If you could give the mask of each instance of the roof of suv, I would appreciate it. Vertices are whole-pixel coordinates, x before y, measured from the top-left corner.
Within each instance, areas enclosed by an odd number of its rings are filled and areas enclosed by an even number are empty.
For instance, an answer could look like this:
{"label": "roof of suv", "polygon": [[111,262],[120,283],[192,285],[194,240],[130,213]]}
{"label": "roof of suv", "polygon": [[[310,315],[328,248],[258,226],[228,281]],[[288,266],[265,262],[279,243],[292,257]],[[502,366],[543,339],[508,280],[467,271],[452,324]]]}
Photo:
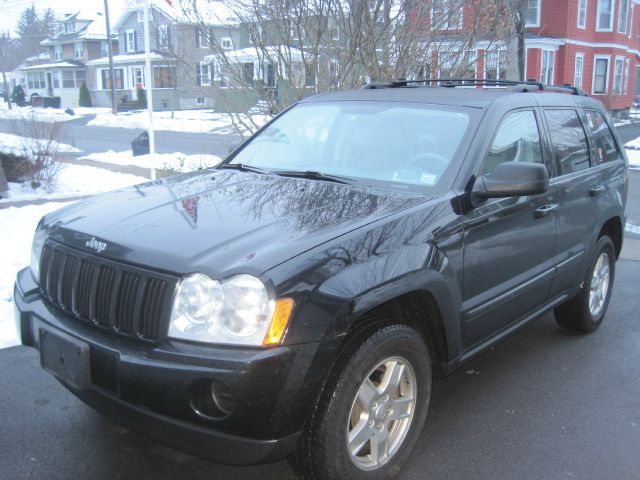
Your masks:
{"label": "roof of suv", "polygon": [[[524,95],[536,95],[537,102],[545,106],[573,106],[577,104],[586,107],[601,109],[602,105],[597,101],[583,95],[573,95],[569,93],[557,93],[547,90],[519,91],[509,87],[487,88],[477,88],[471,87],[459,88],[419,86],[406,86],[408,87],[384,88],[365,88],[357,90],[330,92],[320,94],[300,100],[302,103],[315,102],[352,100],[353,101],[388,101],[425,103],[443,105],[462,106],[485,109],[495,102],[500,100],[519,99],[515,102],[520,106]],[[529,96],[532,100],[531,104],[536,104],[536,100]]]}

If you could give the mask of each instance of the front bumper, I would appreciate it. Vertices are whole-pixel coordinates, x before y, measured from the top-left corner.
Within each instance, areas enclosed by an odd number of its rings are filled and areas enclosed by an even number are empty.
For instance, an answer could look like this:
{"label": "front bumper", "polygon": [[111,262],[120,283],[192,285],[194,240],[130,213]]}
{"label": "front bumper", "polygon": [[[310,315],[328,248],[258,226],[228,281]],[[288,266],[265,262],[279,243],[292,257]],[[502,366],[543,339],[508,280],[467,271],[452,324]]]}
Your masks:
{"label": "front bumper", "polygon": [[[235,348],[168,341],[156,345],[117,336],[72,318],[44,302],[29,270],[19,272],[14,292],[17,328],[23,344],[39,349],[42,363],[48,354],[43,338],[56,338],[82,347],[86,353],[86,382],[57,371],[52,373],[73,393],[88,404],[115,421],[167,445],[201,457],[224,463],[243,465],[276,461],[285,457],[295,445],[300,432],[313,409],[341,339],[267,349]],[[212,383],[216,392],[222,392],[227,408],[220,410],[217,403],[210,400]]]}

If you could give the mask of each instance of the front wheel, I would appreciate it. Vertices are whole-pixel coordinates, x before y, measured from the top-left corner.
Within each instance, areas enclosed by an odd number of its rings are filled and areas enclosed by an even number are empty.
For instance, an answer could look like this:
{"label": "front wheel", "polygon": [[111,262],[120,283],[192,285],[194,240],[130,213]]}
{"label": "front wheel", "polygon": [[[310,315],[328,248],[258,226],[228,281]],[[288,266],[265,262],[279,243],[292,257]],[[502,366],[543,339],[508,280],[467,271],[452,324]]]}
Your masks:
{"label": "front wheel", "polygon": [[292,463],[296,472],[307,479],[388,479],[396,475],[416,443],[426,417],[431,389],[431,368],[428,349],[419,334],[409,327],[402,325],[390,325],[371,331],[366,331],[348,345],[336,368],[336,372],[324,391],[315,413],[301,440]]}
{"label": "front wheel", "polygon": [[615,267],[615,252],[613,243],[609,237],[605,235],[599,238],[589,260],[586,276],[577,295],[573,298],[555,309],[555,317],[559,325],[566,329],[583,332],[592,332],[598,329],[604,318],[610,299],[614,279]]}

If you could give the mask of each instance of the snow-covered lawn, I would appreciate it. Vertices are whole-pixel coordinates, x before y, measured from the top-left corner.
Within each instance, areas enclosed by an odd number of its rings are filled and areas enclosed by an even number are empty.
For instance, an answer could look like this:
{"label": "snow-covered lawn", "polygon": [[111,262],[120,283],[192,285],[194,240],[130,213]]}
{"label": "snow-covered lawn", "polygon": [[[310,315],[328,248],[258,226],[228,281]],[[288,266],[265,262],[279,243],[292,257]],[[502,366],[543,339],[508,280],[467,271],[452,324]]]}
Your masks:
{"label": "snow-covered lawn", "polygon": [[24,107],[18,107],[13,104],[11,110],[8,109],[8,105],[4,102],[0,102],[0,118],[12,120],[34,120],[46,122],[63,122],[83,117],[89,115],[95,115],[110,112],[111,108],[93,108],[81,107],[73,108],[74,115],[65,114],[65,109],[41,108],[34,108],[30,106]]}
{"label": "snow-covered lawn", "polygon": [[[177,152],[170,154],[156,154],[155,159],[156,169],[170,169],[181,172],[187,172],[215,166],[223,160],[215,155],[187,155]],[[110,151],[90,154],[81,159],[91,160],[121,165],[132,165],[147,168],[151,168],[151,159],[150,155],[133,156],[131,151],[118,152]]]}
{"label": "snow-covered lawn", "polygon": [[[216,113],[206,110],[182,110],[174,112],[174,118],[171,118],[171,111],[154,112],[154,129],[159,130],[200,133],[214,130],[219,133],[237,133],[230,114]],[[148,111],[136,111],[134,112],[123,112],[115,116],[110,113],[101,113],[88,122],[89,126],[115,127],[133,129],[148,129]],[[242,117],[243,122],[250,126],[252,121],[256,126],[248,130],[254,130],[268,122],[271,117],[267,115],[255,114],[250,119],[246,116]],[[248,132],[245,128],[241,127],[242,132]]]}
{"label": "snow-covered lawn", "polygon": [[16,208],[0,209],[0,225],[2,229],[2,235],[0,235],[0,349],[18,344],[18,340],[15,328],[13,308],[13,286],[17,272],[21,269],[29,265],[32,236],[39,219],[46,214],[66,205],[66,203],[48,203],[46,204]]}
{"label": "snow-covered lawn", "polygon": [[47,186],[42,186],[36,189],[31,188],[30,183],[10,183],[8,195],[5,194],[6,198],[0,199],[0,203],[13,201],[63,198],[67,197],[89,195],[108,191],[148,181],[145,177],[113,172],[100,168],[66,164],[61,166],[55,185]]}
{"label": "snow-covered lawn", "polygon": [[634,169],[640,169],[640,137],[639,137],[625,144],[625,148],[629,162],[630,167]]}
{"label": "snow-covered lawn", "polygon": [[[4,153],[12,153],[16,155],[22,155],[26,152],[37,150],[41,150],[42,146],[46,146],[47,141],[38,139],[29,138],[11,134],[0,133],[0,150]],[[55,150],[68,153],[77,153],[83,151],[67,144],[60,143],[56,146],[52,145],[50,151]]]}

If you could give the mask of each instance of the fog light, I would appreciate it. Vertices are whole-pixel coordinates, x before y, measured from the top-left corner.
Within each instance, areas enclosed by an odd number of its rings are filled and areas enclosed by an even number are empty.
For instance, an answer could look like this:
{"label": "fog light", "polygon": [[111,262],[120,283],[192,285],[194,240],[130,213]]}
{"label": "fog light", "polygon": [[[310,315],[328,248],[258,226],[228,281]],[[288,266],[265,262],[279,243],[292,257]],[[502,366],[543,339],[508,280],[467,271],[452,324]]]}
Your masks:
{"label": "fog light", "polygon": [[234,396],[228,387],[224,384],[215,380],[204,379],[196,382],[192,385],[191,392],[191,406],[195,413],[206,418],[219,420],[225,418],[231,414],[236,407],[236,402]]}

